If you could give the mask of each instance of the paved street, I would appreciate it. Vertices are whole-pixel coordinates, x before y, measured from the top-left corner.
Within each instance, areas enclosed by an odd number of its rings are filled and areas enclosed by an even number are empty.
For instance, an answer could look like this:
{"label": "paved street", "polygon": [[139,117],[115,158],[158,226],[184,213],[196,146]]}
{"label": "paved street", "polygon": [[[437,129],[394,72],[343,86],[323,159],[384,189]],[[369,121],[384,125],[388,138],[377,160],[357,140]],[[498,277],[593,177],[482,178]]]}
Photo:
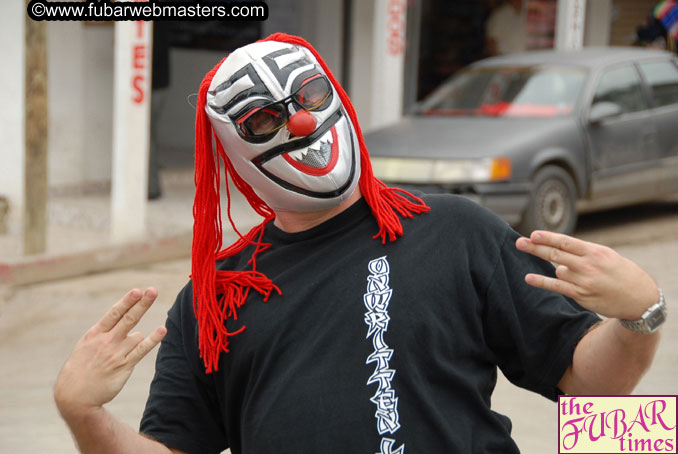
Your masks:
{"label": "paved street", "polygon": [[[51,388],[60,367],[80,335],[99,318],[102,313],[129,288],[153,285],[159,289],[159,300],[141,323],[140,329],[147,333],[163,321],[175,295],[188,279],[189,260],[177,260],[167,263],[131,268],[15,289],[0,300],[0,362],[2,369],[0,376],[0,453],[24,454],[45,453],[72,453],[76,451],[65,426],[60,419],[52,402]],[[636,390],[638,394],[678,394],[678,348],[678,311],[675,304],[678,300],[678,267],[674,264],[678,253],[678,205],[674,202],[586,217],[582,221],[578,236],[608,244],[647,269],[658,281],[664,289],[671,313],[664,331],[664,338],[653,367]],[[556,406],[540,397],[518,389],[501,380],[493,402],[497,410],[510,416],[514,422],[514,435],[524,453],[550,453],[556,451]],[[146,358],[137,369],[123,391],[108,408],[134,428],[138,424],[153,371],[153,358]]]}

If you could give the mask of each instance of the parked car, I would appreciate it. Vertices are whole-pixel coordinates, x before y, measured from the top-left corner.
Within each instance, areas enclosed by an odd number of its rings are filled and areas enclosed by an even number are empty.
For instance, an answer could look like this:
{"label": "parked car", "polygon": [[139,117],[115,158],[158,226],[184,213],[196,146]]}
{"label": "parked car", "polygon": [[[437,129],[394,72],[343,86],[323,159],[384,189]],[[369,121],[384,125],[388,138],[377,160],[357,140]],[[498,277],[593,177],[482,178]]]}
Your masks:
{"label": "parked car", "polygon": [[578,213],[643,202],[678,191],[678,61],[675,55],[663,51],[637,48],[588,48],[580,51],[537,51],[486,59],[472,65],[451,78],[416,106],[414,113],[392,125],[366,134],[366,142],[371,155],[376,176],[391,185],[420,189],[426,192],[446,192],[464,195],[491,209],[524,234],[538,228],[570,234],[574,230]]}

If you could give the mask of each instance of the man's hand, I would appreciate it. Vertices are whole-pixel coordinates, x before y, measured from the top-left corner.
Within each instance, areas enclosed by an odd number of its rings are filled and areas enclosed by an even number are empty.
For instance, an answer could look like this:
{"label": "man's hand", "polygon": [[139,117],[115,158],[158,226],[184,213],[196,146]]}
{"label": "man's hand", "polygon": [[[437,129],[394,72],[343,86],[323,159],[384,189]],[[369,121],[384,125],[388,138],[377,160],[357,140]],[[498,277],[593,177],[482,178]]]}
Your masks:
{"label": "man's hand", "polygon": [[75,346],[74,350],[59,374],[54,389],[55,400],[62,415],[68,420],[68,416],[84,416],[89,412],[98,410],[118,394],[130,376],[136,364],[163,339],[167,329],[163,326],[158,327],[146,338],[139,332],[130,333],[156,298],[158,292],[153,288],[149,288],[143,293],[137,289],[131,290],[116,303],[111,308],[95,325],[88,330]]}
{"label": "man's hand", "polygon": [[659,298],[658,287],[652,278],[639,266],[608,247],[580,240],[566,235],[543,231],[534,231],[529,238],[519,238],[515,244],[519,250],[529,253],[551,262],[556,266],[557,279],[535,274],[526,274],[525,281],[530,285],[560,293],[572,298],[584,307],[605,317],[632,320],[638,320],[647,308],[656,303]]}

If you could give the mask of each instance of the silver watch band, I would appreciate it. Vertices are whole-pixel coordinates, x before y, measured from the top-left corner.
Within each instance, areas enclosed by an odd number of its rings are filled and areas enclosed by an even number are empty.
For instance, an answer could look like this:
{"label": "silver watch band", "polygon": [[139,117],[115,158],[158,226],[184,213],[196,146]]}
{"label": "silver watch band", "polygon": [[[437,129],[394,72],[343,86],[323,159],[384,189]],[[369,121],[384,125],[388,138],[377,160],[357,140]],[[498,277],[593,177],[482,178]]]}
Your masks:
{"label": "silver watch band", "polygon": [[650,334],[654,332],[665,322],[667,315],[667,309],[663,292],[659,289],[659,301],[646,310],[643,314],[640,319],[631,321],[621,319],[620,322],[626,328],[634,332],[645,334]]}

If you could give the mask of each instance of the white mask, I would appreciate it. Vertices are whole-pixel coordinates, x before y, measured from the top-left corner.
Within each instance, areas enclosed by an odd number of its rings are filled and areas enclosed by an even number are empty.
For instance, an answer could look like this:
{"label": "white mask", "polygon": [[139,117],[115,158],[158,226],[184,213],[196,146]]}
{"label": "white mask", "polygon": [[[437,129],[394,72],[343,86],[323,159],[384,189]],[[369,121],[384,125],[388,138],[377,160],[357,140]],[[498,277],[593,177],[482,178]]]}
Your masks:
{"label": "white mask", "polygon": [[284,211],[315,211],[330,208],[339,204],[353,193],[360,178],[360,152],[355,131],[338,95],[315,58],[306,48],[276,41],[254,43],[238,49],[229,55],[216,72],[209,88],[205,108],[217,136],[237,172],[272,209]]}

